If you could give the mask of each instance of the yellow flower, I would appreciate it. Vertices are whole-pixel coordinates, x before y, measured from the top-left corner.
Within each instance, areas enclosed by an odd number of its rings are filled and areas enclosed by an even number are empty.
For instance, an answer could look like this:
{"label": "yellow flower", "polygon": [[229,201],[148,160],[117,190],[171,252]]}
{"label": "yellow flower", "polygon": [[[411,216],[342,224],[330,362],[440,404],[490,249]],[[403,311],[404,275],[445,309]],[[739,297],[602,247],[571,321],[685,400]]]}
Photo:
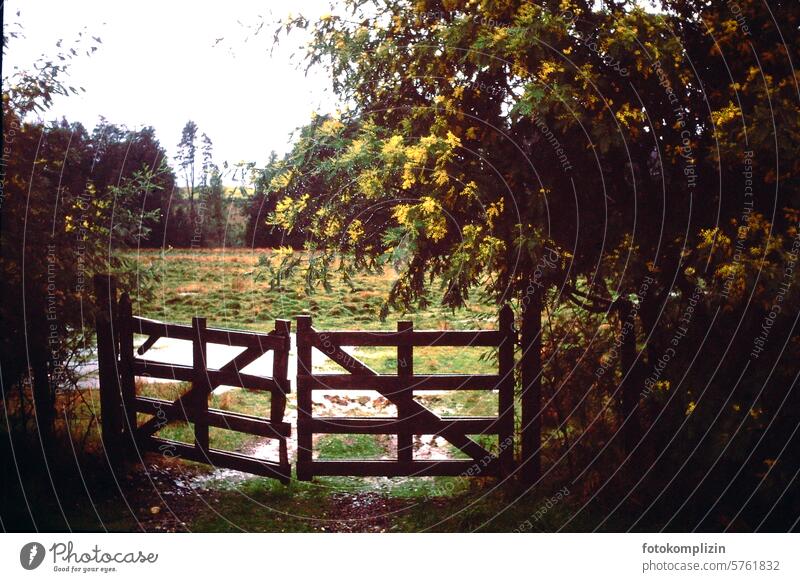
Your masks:
{"label": "yellow flower", "polygon": [[391,158],[397,156],[403,152],[403,137],[399,135],[393,135],[389,140],[385,142],[382,148],[382,152],[384,156]]}
{"label": "yellow flower", "polygon": [[357,180],[360,190],[366,198],[371,199],[377,198],[380,193],[381,184],[378,175],[378,171],[375,169],[370,169],[360,174]]}
{"label": "yellow flower", "polygon": [[447,136],[445,142],[453,148],[461,146],[461,140],[454,134],[450,131],[448,131]]}
{"label": "yellow flower", "polygon": [[411,188],[415,184],[416,180],[411,167],[410,164],[406,164],[404,168],[402,186],[403,190]]}
{"label": "yellow flower", "polygon": [[320,126],[319,131],[324,135],[332,136],[338,133],[344,126],[340,121],[333,119],[328,119]]}
{"label": "yellow flower", "polygon": [[410,223],[409,216],[411,208],[409,205],[403,204],[399,204],[393,209],[393,213],[394,217],[400,225],[408,226]]}
{"label": "yellow flower", "polygon": [[435,183],[441,186],[447,184],[449,180],[449,176],[446,170],[442,168],[438,168],[434,171]]}
{"label": "yellow flower", "polygon": [[438,204],[433,198],[427,196],[422,198],[421,202],[420,207],[425,214],[430,214],[436,211]]}
{"label": "yellow flower", "polygon": [[361,220],[356,219],[348,226],[347,233],[351,243],[355,244],[364,237],[365,232]]}

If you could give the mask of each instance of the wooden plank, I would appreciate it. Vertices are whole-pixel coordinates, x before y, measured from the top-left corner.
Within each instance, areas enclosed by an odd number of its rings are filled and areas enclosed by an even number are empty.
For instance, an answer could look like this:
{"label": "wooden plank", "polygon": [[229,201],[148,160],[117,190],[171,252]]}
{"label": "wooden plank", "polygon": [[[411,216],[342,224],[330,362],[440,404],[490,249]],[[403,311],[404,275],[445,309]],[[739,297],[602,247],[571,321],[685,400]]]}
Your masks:
{"label": "wooden plank", "polygon": [[149,437],[141,442],[144,449],[156,452],[169,457],[177,457],[197,462],[205,463],[267,477],[277,478],[284,482],[288,482],[291,476],[291,470],[288,464],[280,463],[259,459],[233,452],[214,449],[200,450],[189,444],[155,437]]}
{"label": "wooden plank", "polygon": [[167,323],[142,317],[134,316],[132,319],[134,333],[151,336],[157,336],[192,341],[193,336],[191,326],[179,324]]}
{"label": "wooden plank", "polygon": [[[279,383],[271,378],[222,369],[214,369],[206,370],[207,379],[210,383],[209,392],[219,386],[224,385],[236,386],[252,390],[278,391],[282,389]],[[133,358],[132,367],[135,375],[187,382],[191,382],[194,377],[193,367],[171,364],[166,364],[138,358]]]}
{"label": "wooden plank", "polygon": [[[291,425],[285,422],[275,423],[259,417],[228,411],[216,409],[208,409],[207,420],[210,426],[271,438],[287,437],[291,435]],[[138,396],[135,400],[135,410],[161,418],[162,422],[166,422],[166,418],[182,418],[189,422],[193,421],[192,410],[184,409],[170,401],[161,399]]]}
{"label": "wooden plank", "polygon": [[298,414],[297,425],[298,436],[297,441],[297,479],[303,481],[309,480],[313,477],[312,466],[313,429],[311,424],[313,412],[312,401],[312,387],[307,383],[302,385],[299,380],[300,375],[309,375],[313,373],[312,354],[312,318],[306,315],[296,317],[297,327],[297,372],[298,376],[297,397],[297,410]]}
{"label": "wooden plank", "polygon": [[277,423],[282,422],[285,413],[286,405],[286,394],[288,391],[288,363],[290,344],[290,335],[291,325],[289,320],[275,320],[275,326],[274,333],[276,337],[286,338],[287,342],[286,349],[275,350],[273,357],[273,378],[276,383],[283,386],[287,390],[273,390],[270,403],[270,418],[273,423]]}
{"label": "wooden plank", "polygon": [[[264,351],[276,349],[288,349],[288,339],[270,334],[220,328],[206,328],[206,342],[223,345],[260,348]],[[157,336],[190,341],[194,340],[192,326],[180,324],[168,323],[141,317],[133,317],[133,324],[134,333],[151,336]]]}
{"label": "wooden plank", "polygon": [[136,451],[135,434],[137,426],[137,421],[134,401],[136,396],[135,376],[132,363],[134,356],[133,333],[131,322],[132,314],[132,308],[129,295],[125,292],[120,299],[118,313],[120,345],[120,370],[122,405],[125,420],[123,430],[126,436],[124,443],[128,455],[133,456]]}
{"label": "wooden plank", "polygon": [[[257,346],[250,346],[237,355],[224,365],[220,370],[227,371],[239,372],[262,356],[266,351]],[[241,346],[233,346],[237,348]]]}
{"label": "wooden plank", "polygon": [[427,476],[480,476],[484,477],[495,476],[499,474],[498,464],[495,460],[487,462],[485,466],[480,461],[466,460],[416,460],[410,463],[401,463],[392,460],[326,461],[315,460],[311,464],[310,469],[314,475],[325,476],[383,476],[387,477],[410,476],[418,477]]}
{"label": "wooden plank", "polygon": [[377,375],[377,372],[364,363],[345,351],[340,347],[328,341],[326,332],[317,332],[312,339],[312,345],[331,360],[349,372],[354,375]]}
{"label": "wooden plank", "polygon": [[94,276],[94,284],[97,301],[97,307],[95,315],[96,323],[101,414],[102,441],[109,459],[114,468],[122,462],[122,441],[123,423],[120,379],[117,367],[117,348],[115,338],[116,294],[117,294],[115,277],[99,274]]}
{"label": "wooden plank", "polygon": [[494,390],[500,387],[502,378],[498,375],[453,375],[449,374],[435,375],[418,375],[408,378],[392,375],[358,376],[347,374],[317,374],[313,376],[303,375],[298,371],[298,386],[303,385],[315,390],[327,389],[332,390],[346,389],[351,390],[372,390],[398,392],[409,386],[414,390]]}
{"label": "wooden plank", "polygon": [[[408,428],[408,423],[403,423],[397,434],[397,458],[400,463],[407,464],[413,460],[413,434]],[[414,354],[412,345],[397,346],[397,376],[408,381],[413,380],[413,363]],[[411,419],[414,413],[413,390],[408,382],[396,396],[396,404],[398,416],[402,421]],[[413,321],[398,321],[397,326],[398,335],[406,336],[413,333]]]}
{"label": "wooden plank", "polygon": [[257,348],[263,351],[274,350],[290,350],[290,338],[276,335],[219,328],[208,328],[206,336],[207,342],[217,344],[232,346],[243,346]]}
{"label": "wooden plank", "polygon": [[499,328],[504,338],[498,349],[498,362],[501,381],[499,389],[499,408],[500,428],[498,438],[500,451],[501,469],[503,476],[508,476],[513,473],[514,465],[514,392],[515,382],[514,371],[516,336],[516,331],[514,327],[514,314],[512,308],[507,304],[501,308],[499,316]]}
{"label": "wooden plank", "polygon": [[500,420],[495,417],[471,417],[452,416],[442,417],[439,421],[434,422],[427,418],[413,416],[403,420],[393,417],[314,417],[310,425],[313,433],[326,434],[394,434],[404,430],[414,434],[440,435],[444,431],[466,434],[498,434],[500,427]]}
{"label": "wooden plank", "polygon": [[382,346],[386,347],[403,346],[433,347],[440,346],[473,347],[496,347],[503,340],[498,330],[435,330],[415,331],[411,334],[400,334],[390,331],[376,331],[360,330],[358,331],[312,331],[304,332],[303,340],[314,344],[320,334],[324,334],[327,341],[336,346]]}
{"label": "wooden plank", "polygon": [[207,370],[207,376],[210,382],[209,392],[217,387],[221,385],[236,386],[252,390],[276,391],[277,392],[281,391],[280,385],[272,378],[237,372],[234,371],[218,370]]}
{"label": "wooden plank", "polygon": [[190,382],[193,377],[193,371],[192,367],[188,366],[161,363],[139,358],[134,358],[132,364],[132,368],[136,376],[142,376],[186,382]]}
{"label": "wooden plank", "polygon": [[193,416],[195,443],[197,447],[204,451],[209,450],[209,430],[207,417],[208,407],[208,399],[210,391],[210,380],[207,373],[207,350],[205,334],[206,330],[206,318],[192,317],[192,327],[194,331],[193,346],[193,368],[191,408]]}
{"label": "wooden plank", "polygon": [[[143,344],[138,347],[137,352],[139,355],[143,355],[145,353],[154,346],[154,345],[161,337],[156,335],[152,335],[147,338]],[[133,332],[131,326],[131,334]]]}

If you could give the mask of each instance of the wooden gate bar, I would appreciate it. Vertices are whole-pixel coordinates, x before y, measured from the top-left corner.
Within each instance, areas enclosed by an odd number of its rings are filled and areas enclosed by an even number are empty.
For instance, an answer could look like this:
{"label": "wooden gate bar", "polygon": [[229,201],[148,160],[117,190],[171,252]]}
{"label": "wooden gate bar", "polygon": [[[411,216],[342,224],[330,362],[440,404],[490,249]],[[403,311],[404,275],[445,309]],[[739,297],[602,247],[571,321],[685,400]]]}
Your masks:
{"label": "wooden gate bar", "polygon": [[149,437],[149,449],[171,457],[179,457],[189,460],[202,463],[210,463],[216,466],[223,467],[267,477],[277,478],[286,484],[290,478],[290,469],[288,465],[282,462],[278,463],[249,456],[234,452],[215,449],[201,450],[191,445],[177,441],[153,437]]}
{"label": "wooden gate bar", "polygon": [[192,317],[192,327],[194,331],[193,344],[193,367],[192,390],[194,394],[192,405],[195,440],[195,445],[204,451],[209,451],[209,428],[207,419],[208,411],[208,401],[210,390],[209,382],[206,369],[207,363],[206,326],[206,318]]}
{"label": "wooden gate bar", "polygon": [[134,355],[132,325],[132,308],[130,298],[127,293],[123,293],[120,299],[118,312],[120,347],[119,361],[122,403],[125,421],[123,429],[126,436],[124,442],[126,453],[131,457],[135,454],[136,448],[135,432],[137,425],[135,404],[136,392],[135,379],[132,362]]}
{"label": "wooden gate bar", "polygon": [[[291,390],[288,378],[288,364],[291,338],[290,336],[291,324],[289,320],[280,319],[275,321],[274,334],[285,341],[285,349],[273,351],[273,378],[280,384],[279,389],[271,391],[270,416],[271,423],[276,426],[283,424],[287,400],[286,396]],[[289,467],[287,438],[281,438],[279,442],[279,462],[282,466]]]}
{"label": "wooden gate bar", "polygon": [[502,375],[417,375],[407,378],[403,378],[393,375],[367,375],[333,374],[304,375],[298,374],[298,382],[303,381],[315,389],[342,390],[373,390],[389,392],[393,394],[398,393],[409,385],[415,390],[488,390],[497,389],[502,380]]}
{"label": "wooden gate bar", "polygon": [[[263,351],[270,350],[279,350],[284,348],[284,338],[276,335],[219,328],[208,328],[206,332],[206,342],[227,345],[259,348]],[[137,316],[133,318],[134,333],[144,335],[191,341],[194,339],[194,332],[191,325],[168,323]]]}
{"label": "wooden gate bar", "polygon": [[[274,423],[259,417],[222,410],[209,408],[206,418],[207,422],[210,426],[271,438],[288,437],[291,433],[291,427],[287,422]],[[184,411],[177,408],[172,401],[141,396],[137,396],[134,402],[136,411],[152,415],[167,415],[179,418]],[[186,410],[186,420],[192,422],[194,417],[190,410]]]}
{"label": "wooden gate bar", "polygon": [[418,416],[411,416],[406,418],[386,417],[314,417],[310,424],[313,433],[332,434],[394,434],[401,430],[414,434],[424,434],[439,435],[451,428],[457,433],[472,434],[492,433],[498,429],[498,417],[460,416],[445,416],[434,422],[429,419]]}
{"label": "wooden gate bar", "polygon": [[514,371],[516,336],[513,311],[508,304],[501,308],[499,316],[499,327],[503,338],[498,348],[498,359],[500,375],[499,390],[499,400],[500,424],[498,437],[500,450],[500,460],[502,475],[507,476],[512,473],[514,466],[514,390],[515,382]]}
{"label": "wooden gate bar", "polygon": [[[413,345],[397,345],[397,377],[407,380],[406,384],[401,387],[396,397],[395,403],[397,410],[398,423],[397,434],[397,455],[398,461],[408,473],[412,471],[411,465],[413,458],[413,434],[409,431],[409,423],[399,424],[404,420],[410,419],[414,413],[413,391],[411,379],[413,375]],[[398,321],[397,325],[398,337],[413,331],[413,321]]]}
{"label": "wooden gate bar", "polygon": [[[270,418],[272,422],[277,424],[283,421],[286,404],[286,395],[291,390],[287,380],[287,383],[278,390],[273,390],[271,396]],[[287,349],[280,351],[276,351],[273,355],[273,377],[277,379],[286,379],[288,372],[288,366],[289,350],[287,345]],[[276,336],[285,338],[286,342],[290,342],[290,329],[291,325],[289,321],[281,319],[275,321],[275,328],[274,332]]]}
{"label": "wooden gate bar", "polygon": [[297,325],[297,406],[297,479],[302,480],[308,480],[312,479],[313,441],[313,433],[311,424],[312,416],[312,386],[307,382],[301,382],[301,378],[310,377],[313,372],[312,359],[312,344],[308,341],[311,330],[311,317],[306,315],[296,317]]}
{"label": "wooden gate bar", "polygon": [[318,334],[324,335],[324,342],[337,346],[368,347],[392,347],[404,345],[411,345],[419,347],[435,347],[439,346],[456,347],[496,347],[502,339],[502,334],[496,330],[425,330],[415,331],[411,334],[400,335],[393,331],[371,331],[367,330],[349,331],[331,331],[317,332],[311,331],[301,333],[298,329],[298,338],[308,342],[314,343]]}
{"label": "wooden gate bar", "polygon": [[103,274],[96,274],[93,279],[97,301],[96,320],[98,360],[98,371],[100,387],[102,441],[108,458],[112,466],[119,465],[122,460],[122,436],[123,430],[122,403],[119,372],[117,368],[117,347],[115,326],[117,298],[116,278]]}

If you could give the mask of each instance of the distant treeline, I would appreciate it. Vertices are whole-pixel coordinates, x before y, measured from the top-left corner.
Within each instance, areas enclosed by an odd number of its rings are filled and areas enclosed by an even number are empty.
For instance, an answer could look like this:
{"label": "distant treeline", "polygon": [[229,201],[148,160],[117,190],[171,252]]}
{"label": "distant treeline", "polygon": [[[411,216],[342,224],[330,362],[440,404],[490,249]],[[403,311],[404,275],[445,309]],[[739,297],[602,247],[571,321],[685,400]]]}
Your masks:
{"label": "distant treeline", "polygon": [[[183,247],[253,246],[258,247],[289,246],[302,247],[302,241],[298,236],[289,236],[282,230],[267,223],[276,203],[269,195],[269,170],[249,169],[251,184],[239,186],[224,186],[222,173],[211,159],[211,141],[205,136],[203,167],[197,172],[196,183],[184,186],[152,127],[148,126],[135,130],[103,120],[90,132],[83,124],[62,120],[41,125],[40,140],[29,140],[30,151],[16,153],[29,160],[31,169],[36,161],[37,172],[55,170],[51,181],[58,192],[108,201],[109,204],[124,204],[128,210],[139,217],[138,227],[131,229],[125,238],[126,244],[150,248]],[[152,173],[151,179],[140,184],[135,196],[124,201],[115,200],[114,189],[131,182],[142,172]]]}

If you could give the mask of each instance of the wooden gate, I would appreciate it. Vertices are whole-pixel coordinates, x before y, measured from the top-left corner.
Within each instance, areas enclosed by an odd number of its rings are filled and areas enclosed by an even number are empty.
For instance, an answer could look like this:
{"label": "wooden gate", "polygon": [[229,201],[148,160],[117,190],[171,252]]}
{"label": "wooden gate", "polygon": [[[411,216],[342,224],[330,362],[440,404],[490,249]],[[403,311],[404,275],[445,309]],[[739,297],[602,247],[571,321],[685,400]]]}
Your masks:
{"label": "wooden gate", "polygon": [[[133,448],[160,453],[288,481],[291,475],[286,442],[292,428],[284,420],[286,396],[291,391],[287,374],[290,345],[290,321],[277,319],[274,331],[267,334],[207,327],[205,318],[194,317],[191,325],[179,325],[133,316],[127,293],[116,303],[116,290],[112,278],[100,277],[95,280],[100,308],[98,315],[98,353],[103,419],[103,437],[110,454],[123,454]],[[209,444],[209,427],[216,427],[279,440],[279,459],[270,461],[239,453],[211,448]],[[268,418],[209,408],[208,403],[211,392],[222,385],[270,392],[270,413]],[[161,337],[192,341],[192,366],[153,361],[142,357]],[[173,401],[141,396],[136,393],[136,377],[158,378],[191,383],[190,389]],[[157,437],[156,433],[175,420],[193,423],[194,443],[190,444]],[[208,367],[207,349],[209,344],[238,347],[244,350],[216,370]],[[240,371],[269,351],[273,351],[273,368],[271,377],[244,373]],[[134,353],[134,333],[148,337]],[[137,413],[143,413],[151,417],[140,424]]]}
{"label": "wooden gate", "polygon": [[[318,331],[313,328],[311,316],[297,317],[298,374],[297,378],[298,430],[297,477],[306,481],[318,475],[357,476],[494,476],[510,474],[514,464],[513,432],[514,428],[514,344],[513,313],[508,306],[500,311],[500,329],[491,331],[415,331],[411,322],[398,322],[397,331]],[[498,374],[482,375],[447,374],[443,375],[419,375],[414,373],[414,346],[498,347]],[[313,436],[327,434],[397,434],[397,458],[389,460],[314,460],[313,455]],[[385,418],[343,417],[314,417],[311,397],[315,390],[375,390],[397,407],[397,416]],[[427,390],[497,390],[499,394],[498,416],[493,417],[441,417],[414,399],[414,392]],[[470,460],[414,460],[412,438],[418,434],[440,436],[469,456]],[[389,346],[397,348],[397,374],[379,374],[361,361],[343,350],[343,346]],[[312,369],[312,349],[317,349],[348,372],[344,374],[316,374]],[[478,434],[498,435],[499,457],[468,436]]]}

